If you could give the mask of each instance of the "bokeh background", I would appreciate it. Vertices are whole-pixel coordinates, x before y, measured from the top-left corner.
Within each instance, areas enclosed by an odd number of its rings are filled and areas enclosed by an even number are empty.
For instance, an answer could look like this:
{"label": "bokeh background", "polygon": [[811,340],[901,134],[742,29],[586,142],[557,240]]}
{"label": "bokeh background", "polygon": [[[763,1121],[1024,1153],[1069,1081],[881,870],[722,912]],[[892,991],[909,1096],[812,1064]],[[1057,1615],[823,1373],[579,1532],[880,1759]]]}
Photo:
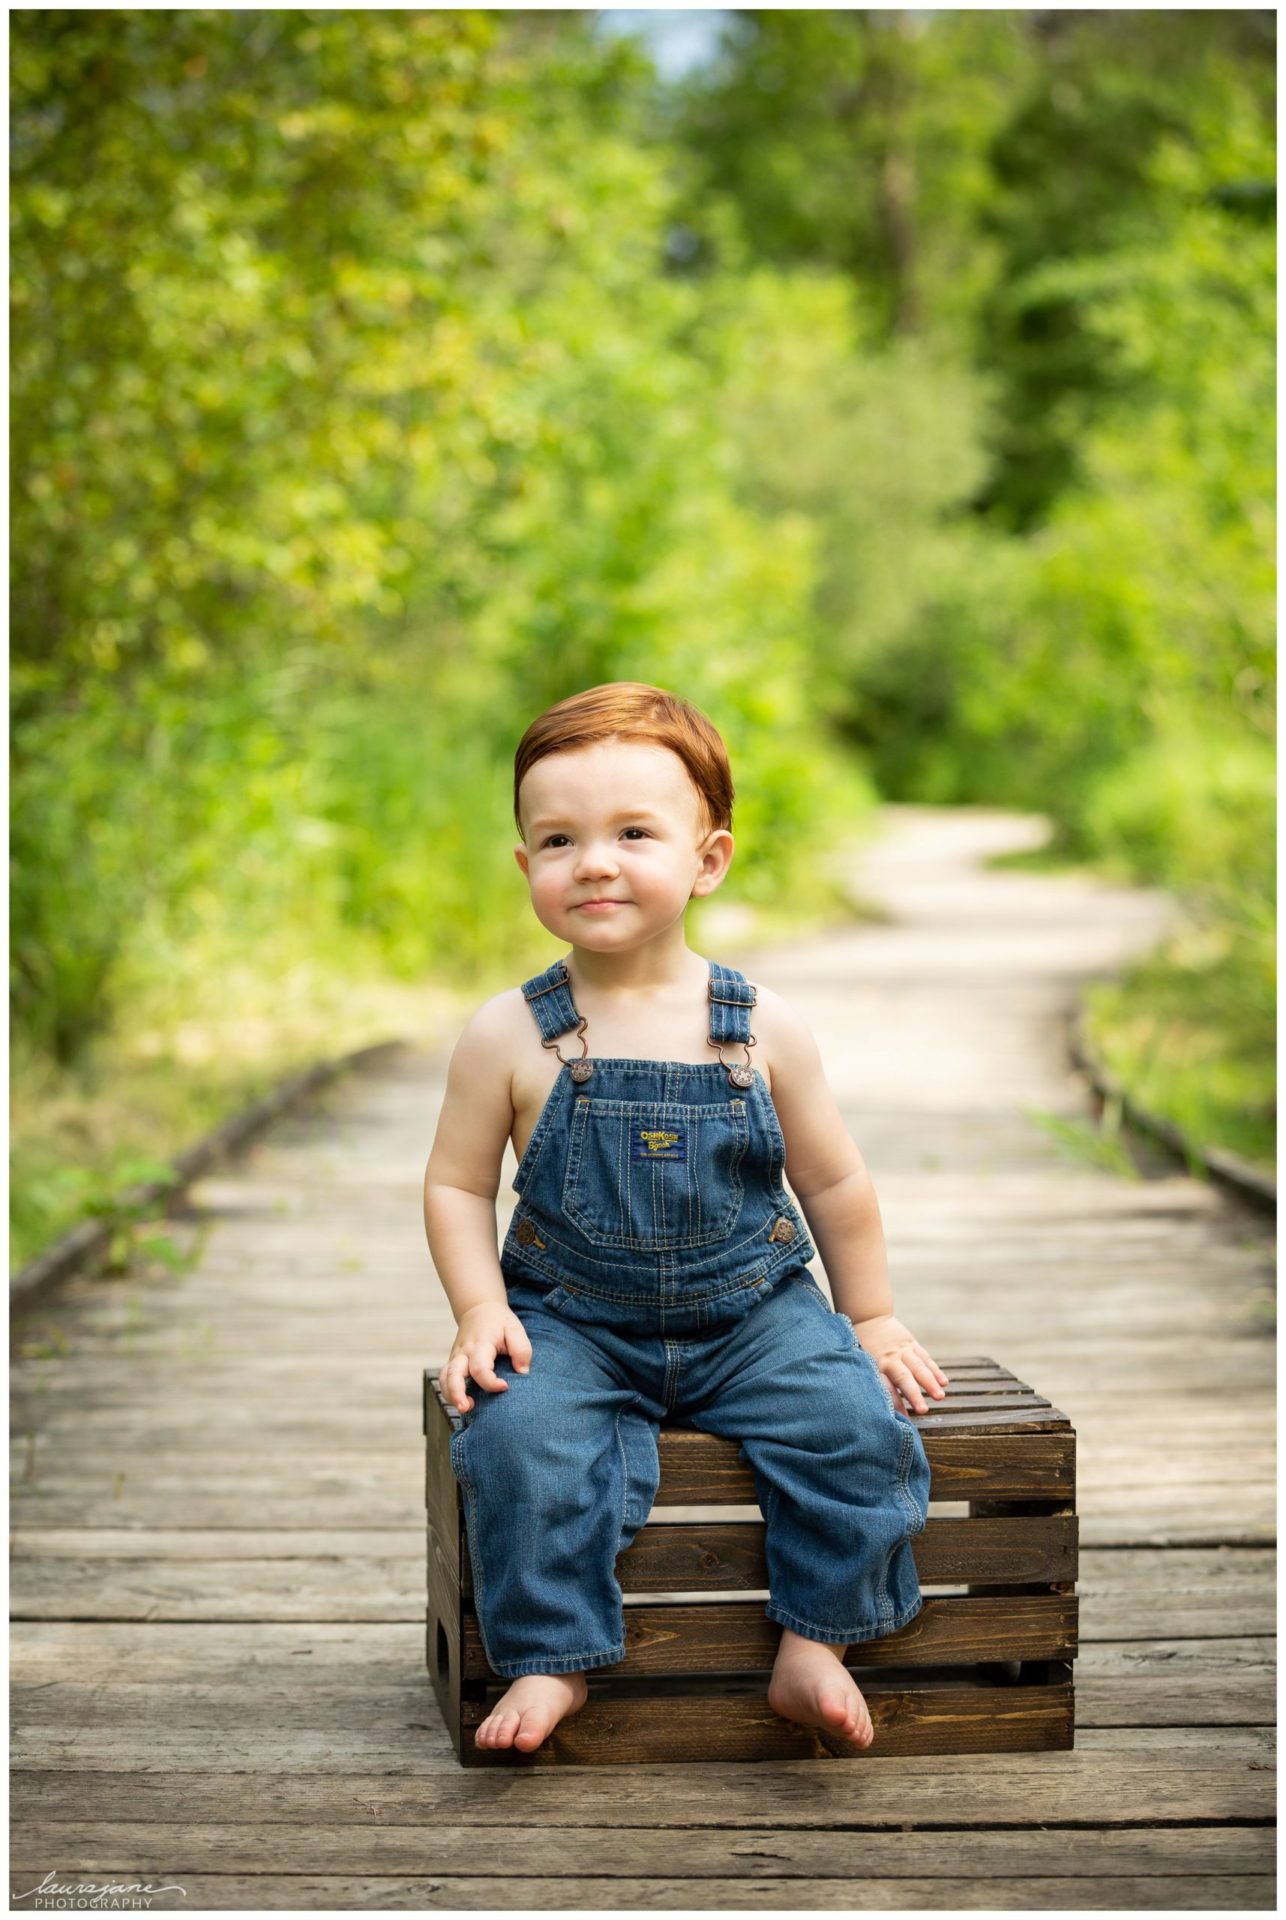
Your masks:
{"label": "bokeh background", "polygon": [[1274,14],[1266,11],[335,11],[299,9],[11,12],[12,1258],[19,1262],[301,1062],[393,1034],[446,1038],[456,1011],[550,958],[511,854],[510,771],[516,738],[545,704],[603,679],[641,678],[695,699],[726,733],[738,781],[738,860],[723,894],[769,932],[849,912],[823,856],[891,800],[1033,808],[1056,823],[1046,860],[1174,888],[1186,917],[1168,946],[1093,998],[1095,1044],[1138,1098],[1192,1135],[1269,1165],[1274,1155]]}

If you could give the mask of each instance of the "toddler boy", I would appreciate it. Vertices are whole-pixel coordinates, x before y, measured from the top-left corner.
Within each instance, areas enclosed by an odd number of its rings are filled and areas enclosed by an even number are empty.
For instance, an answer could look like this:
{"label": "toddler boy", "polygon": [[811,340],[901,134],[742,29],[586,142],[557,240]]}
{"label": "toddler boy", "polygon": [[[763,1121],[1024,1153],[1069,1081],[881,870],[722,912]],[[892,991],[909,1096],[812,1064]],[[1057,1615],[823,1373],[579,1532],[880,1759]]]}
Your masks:
{"label": "toddler boy", "polygon": [[[731,769],[718,730],[690,703],[654,687],[628,682],[598,686],[554,705],[525,731],[515,762],[516,854],[539,922],[571,949],[541,974],[484,1002],[458,1038],[424,1186],[429,1247],[458,1324],[441,1387],[466,1420],[452,1438],[452,1466],[462,1487],[479,1625],[490,1666],[513,1683],[476,1732],[478,1746],[532,1749],[588,1697],[584,1673],[624,1658],[624,1614],[614,1561],[647,1518],[658,1486],[657,1427],[664,1416],[738,1441],[753,1473],[764,1518],[770,1616],[783,1630],[767,1699],[779,1714],[869,1746],[871,1714],[842,1657],[850,1645],[903,1627],[922,1607],[910,1538],[926,1524],[930,1469],[908,1412],[942,1396],[948,1378],[892,1309],[879,1207],[864,1163],[841,1118],[808,1026],[778,995],[686,946],[684,909],[722,884],[733,855]],[[495,1204],[506,1139],[518,1157],[518,1205],[497,1258]],[[807,1273],[817,1241],[839,1311]]]}

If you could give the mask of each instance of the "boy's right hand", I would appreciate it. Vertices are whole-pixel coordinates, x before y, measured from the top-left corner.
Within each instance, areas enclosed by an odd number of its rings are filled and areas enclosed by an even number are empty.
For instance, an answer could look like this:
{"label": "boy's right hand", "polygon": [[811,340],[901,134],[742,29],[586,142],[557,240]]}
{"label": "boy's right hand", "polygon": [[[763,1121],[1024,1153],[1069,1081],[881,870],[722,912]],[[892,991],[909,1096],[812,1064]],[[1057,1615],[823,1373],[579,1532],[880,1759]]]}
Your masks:
{"label": "boy's right hand", "polygon": [[452,1349],[440,1376],[441,1390],[458,1411],[471,1410],[475,1404],[464,1388],[468,1376],[489,1391],[508,1391],[507,1382],[495,1374],[494,1363],[499,1352],[507,1352],[517,1373],[527,1372],[532,1355],[531,1343],[519,1319],[506,1304],[485,1302],[467,1310],[460,1319]]}

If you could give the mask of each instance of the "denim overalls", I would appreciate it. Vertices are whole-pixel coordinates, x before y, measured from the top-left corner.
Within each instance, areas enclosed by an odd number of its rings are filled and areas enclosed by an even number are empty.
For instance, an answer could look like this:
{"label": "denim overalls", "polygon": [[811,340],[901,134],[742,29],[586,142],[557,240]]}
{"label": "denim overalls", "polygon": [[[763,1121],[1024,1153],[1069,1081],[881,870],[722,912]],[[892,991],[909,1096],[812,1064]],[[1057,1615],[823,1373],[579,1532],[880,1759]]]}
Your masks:
{"label": "denim overalls", "polygon": [[452,1467],[462,1487],[479,1625],[490,1666],[502,1677],[607,1667],[625,1656],[624,1611],[613,1564],[649,1515],[658,1485],[657,1427],[662,1418],[738,1441],[753,1473],[765,1522],[770,1618],[806,1637],[838,1645],[882,1636],[908,1623],[923,1605],[909,1539],[926,1523],[930,1473],[916,1424],[893,1406],[877,1365],[805,1270],[815,1251],[782,1182],[786,1148],[772,1100],[757,1070],[725,1056],[725,1048],[750,1048],[754,989],[737,970],[709,962],[709,1039],[719,1057],[703,1064],[590,1056],[562,960],[522,986],[545,1046],[575,1028],[583,1055],[566,1060],[524,1152],[513,1185],[520,1198],[500,1255],[509,1301],[533,1344],[530,1372],[518,1375],[504,1354],[495,1363],[508,1391],[471,1387],[475,1404],[451,1440]]}

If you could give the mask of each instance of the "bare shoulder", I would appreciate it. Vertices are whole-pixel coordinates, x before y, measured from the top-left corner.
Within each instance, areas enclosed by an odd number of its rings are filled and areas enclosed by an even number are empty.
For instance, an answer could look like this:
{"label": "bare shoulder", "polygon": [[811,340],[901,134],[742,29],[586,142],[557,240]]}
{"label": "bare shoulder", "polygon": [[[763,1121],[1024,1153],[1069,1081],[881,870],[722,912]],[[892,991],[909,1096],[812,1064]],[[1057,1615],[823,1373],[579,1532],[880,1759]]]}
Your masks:
{"label": "bare shoulder", "polygon": [[756,1034],[765,1047],[772,1074],[770,1092],[786,1145],[785,1173],[795,1194],[802,1202],[865,1167],[862,1157],[846,1126],[828,1079],[818,1044],[806,1019],[787,1001],[771,989],[757,985]]}
{"label": "bare shoulder", "polygon": [[492,996],[480,1004],[469,1017],[460,1033],[457,1048],[463,1044],[470,1053],[477,1053],[510,1040],[520,1031],[522,1022],[531,1023],[525,998],[520,987],[511,987]]}
{"label": "bare shoulder", "polygon": [[754,1015],[756,1039],[771,1073],[781,1070],[795,1073],[820,1069],[820,1056],[814,1036],[808,1024],[792,1004],[771,988],[758,981],[749,980],[757,995]]}
{"label": "bare shoulder", "polygon": [[514,1119],[511,1078],[516,1014],[511,998],[523,999],[516,988],[491,997],[470,1014],[456,1041],[448,1066],[447,1081],[426,1178],[494,1197],[504,1148]]}

